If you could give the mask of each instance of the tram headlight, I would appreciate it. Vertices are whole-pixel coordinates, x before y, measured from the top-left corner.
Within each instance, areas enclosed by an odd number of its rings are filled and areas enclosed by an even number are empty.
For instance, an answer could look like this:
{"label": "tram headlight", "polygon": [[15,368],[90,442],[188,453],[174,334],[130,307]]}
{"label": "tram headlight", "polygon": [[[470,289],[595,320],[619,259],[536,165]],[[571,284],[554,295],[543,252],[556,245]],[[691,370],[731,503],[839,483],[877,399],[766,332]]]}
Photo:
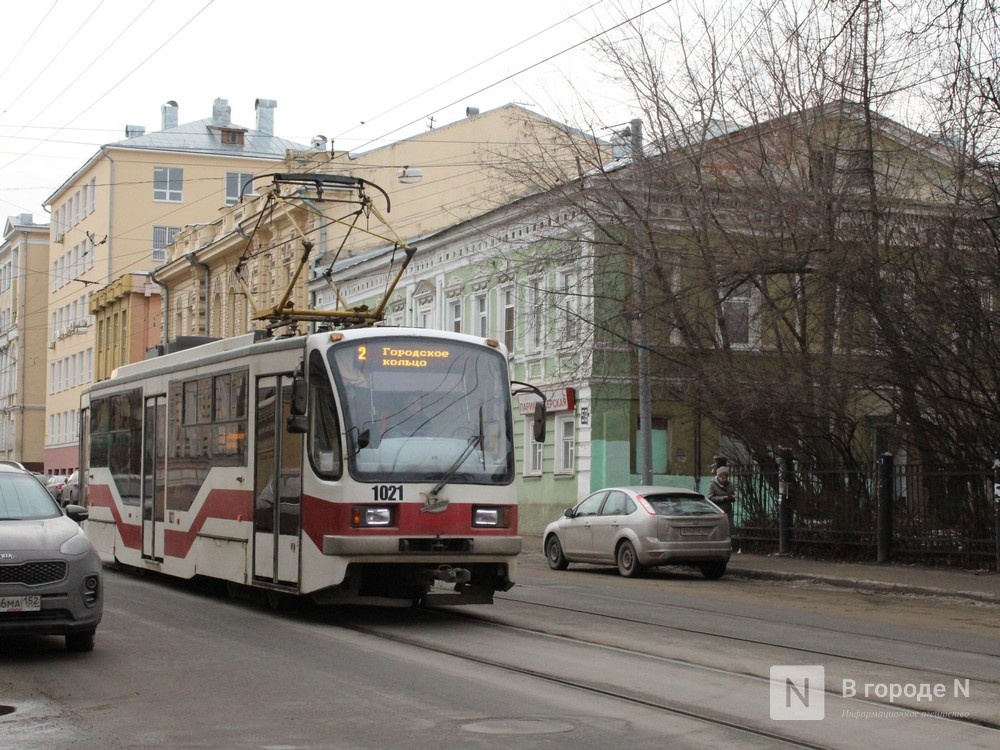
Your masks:
{"label": "tram headlight", "polygon": [[491,528],[509,528],[511,520],[510,508],[507,506],[473,506],[472,513],[472,526],[482,528],[486,527]]}
{"label": "tram headlight", "polygon": [[352,509],[352,526],[357,528],[368,527],[382,527],[391,526],[393,522],[393,515],[391,507],[372,506],[354,506]]}

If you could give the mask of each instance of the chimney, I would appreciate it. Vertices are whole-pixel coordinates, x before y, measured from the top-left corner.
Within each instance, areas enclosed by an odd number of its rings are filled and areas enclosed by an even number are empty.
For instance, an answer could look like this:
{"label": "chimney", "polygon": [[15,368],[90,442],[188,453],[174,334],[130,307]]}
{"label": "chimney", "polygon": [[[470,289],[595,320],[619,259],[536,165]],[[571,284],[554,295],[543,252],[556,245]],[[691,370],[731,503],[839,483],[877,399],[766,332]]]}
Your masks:
{"label": "chimney", "polygon": [[126,138],[130,138],[143,135],[145,132],[144,126],[136,125],[128,125],[128,123],[125,127],[125,132]]}
{"label": "chimney", "polygon": [[270,99],[262,99],[258,98],[255,102],[256,118],[256,130],[263,135],[274,135],[274,110],[277,105],[277,101]]}
{"label": "chimney", "polygon": [[29,213],[23,213],[19,215],[17,223],[21,225],[33,225],[33,214]]}
{"label": "chimney", "polygon": [[228,100],[219,98],[216,98],[213,103],[212,118],[212,125],[218,127],[231,127],[231,108],[228,104]]}
{"label": "chimney", "polygon": [[178,102],[170,100],[161,106],[162,124],[161,130],[165,130],[177,127],[178,123]]}

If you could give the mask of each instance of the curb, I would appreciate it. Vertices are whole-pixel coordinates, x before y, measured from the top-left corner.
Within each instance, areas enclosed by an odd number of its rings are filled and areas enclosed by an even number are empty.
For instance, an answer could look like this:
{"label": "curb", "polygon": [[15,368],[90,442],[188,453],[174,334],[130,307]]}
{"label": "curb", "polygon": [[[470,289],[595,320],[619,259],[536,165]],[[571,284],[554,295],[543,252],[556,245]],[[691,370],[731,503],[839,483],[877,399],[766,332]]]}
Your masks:
{"label": "curb", "polygon": [[1000,595],[983,592],[954,590],[937,587],[922,586],[865,579],[854,579],[797,572],[770,571],[736,566],[730,564],[727,570],[727,576],[734,576],[767,580],[788,581],[805,581],[818,582],[841,588],[849,588],[862,591],[955,598],[990,604],[1000,604]]}

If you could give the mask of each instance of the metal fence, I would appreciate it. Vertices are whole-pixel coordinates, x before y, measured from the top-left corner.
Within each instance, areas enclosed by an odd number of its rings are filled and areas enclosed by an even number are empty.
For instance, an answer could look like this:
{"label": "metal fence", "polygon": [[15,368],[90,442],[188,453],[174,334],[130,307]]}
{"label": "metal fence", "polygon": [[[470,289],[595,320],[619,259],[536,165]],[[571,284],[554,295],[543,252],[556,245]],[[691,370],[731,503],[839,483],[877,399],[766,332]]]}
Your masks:
{"label": "metal fence", "polygon": [[[877,466],[860,470],[818,468],[797,463],[788,496],[792,510],[788,552],[807,556],[851,560],[875,560],[878,547],[878,515],[880,495],[891,504],[891,532],[885,537],[890,561],[961,566],[968,568],[996,570],[1000,556],[1000,524],[997,519],[998,508],[994,496],[994,471],[941,469],[920,465],[889,465],[883,480]],[[746,551],[772,552],[779,548],[779,470],[731,464],[731,477],[736,488],[734,546]],[[891,492],[880,493],[881,484],[891,480]]]}

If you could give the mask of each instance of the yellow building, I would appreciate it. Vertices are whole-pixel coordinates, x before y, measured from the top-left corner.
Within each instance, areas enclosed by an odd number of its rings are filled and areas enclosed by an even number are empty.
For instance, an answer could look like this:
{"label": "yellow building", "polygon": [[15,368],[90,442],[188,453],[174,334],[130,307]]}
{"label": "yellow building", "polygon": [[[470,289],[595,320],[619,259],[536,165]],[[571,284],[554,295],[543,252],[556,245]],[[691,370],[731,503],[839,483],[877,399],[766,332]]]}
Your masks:
{"label": "yellow building", "polygon": [[0,459],[16,461],[32,470],[41,471],[43,467],[43,440],[45,417],[46,351],[44,347],[47,336],[45,324],[45,301],[48,261],[48,224],[35,224],[31,213],[7,218],[0,247]]}
{"label": "yellow building", "polygon": [[[80,389],[94,379],[96,362],[93,293],[127,274],[151,270],[165,261],[167,245],[184,226],[214,221],[222,208],[237,203],[244,185],[253,175],[274,171],[289,150],[302,150],[306,146],[273,136],[275,101],[263,99],[256,100],[256,129],[233,124],[228,101],[216,98],[210,118],[178,125],[179,106],[173,101],[163,104],[161,130],[149,133],[139,126],[126,126],[126,139],[103,146],[44,201],[51,214],[47,327],[48,339],[45,444],[45,466],[48,473],[68,473],[78,466],[77,447]],[[119,363],[102,359],[102,366],[112,367],[128,361],[128,347],[118,347]],[[128,326],[128,321],[119,319],[119,326]]]}
{"label": "yellow building", "polygon": [[[298,278],[291,300],[295,307],[335,308],[333,294],[327,290],[310,292],[310,281],[319,277],[336,255],[343,258],[399,238],[411,243],[421,237],[461,223],[543,188],[534,181],[535,170],[518,167],[545,159],[553,173],[569,174],[577,169],[579,149],[601,146],[583,133],[568,131],[568,127],[513,104],[482,113],[470,108],[465,119],[362,154],[331,151],[321,139],[310,149],[290,154],[283,168],[286,173],[339,175],[362,178],[387,191],[384,197],[375,188],[368,192],[376,207],[387,216],[391,229],[366,216],[361,223],[376,233],[347,232],[342,220],[354,209],[329,203],[299,202],[280,211],[263,215],[266,194],[228,209],[213,223],[185,228],[173,241],[165,265],[155,270],[154,279],[166,288],[165,340],[188,336],[230,337],[252,330],[253,309],[267,309],[278,303],[302,254],[304,236],[312,245],[309,271]],[[238,267],[253,296],[251,305],[237,279]],[[270,180],[263,180],[259,188],[266,193]]]}

